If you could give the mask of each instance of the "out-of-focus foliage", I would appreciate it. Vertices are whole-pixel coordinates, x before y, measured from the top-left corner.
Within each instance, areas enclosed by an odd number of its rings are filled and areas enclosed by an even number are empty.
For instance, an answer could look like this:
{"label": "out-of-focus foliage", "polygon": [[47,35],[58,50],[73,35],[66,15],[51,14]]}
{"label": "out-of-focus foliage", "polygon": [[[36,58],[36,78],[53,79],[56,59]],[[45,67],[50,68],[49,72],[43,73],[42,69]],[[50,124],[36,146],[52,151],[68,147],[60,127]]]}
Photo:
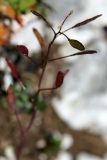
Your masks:
{"label": "out-of-focus foliage", "polygon": [[32,9],[37,9],[35,8],[39,5],[41,5],[39,4],[43,2],[40,0],[2,0],[1,2],[2,4],[11,6],[17,13],[25,13],[31,9],[34,8]]}
{"label": "out-of-focus foliage", "polygon": [[46,140],[47,144],[46,152],[48,152],[48,154],[52,155],[50,154],[55,153],[59,151],[60,150],[61,142],[60,138],[51,134],[50,134],[46,136]]}
{"label": "out-of-focus foliage", "polygon": [[0,23],[0,45],[4,45],[4,44],[8,43],[10,35],[11,30],[10,29],[8,26],[2,23]]}
{"label": "out-of-focus foliage", "polygon": [[[33,110],[32,105],[32,97],[34,97],[32,93],[30,93],[31,87],[30,82],[26,84],[26,88],[24,91],[18,84],[14,84],[13,90],[15,98],[15,103],[17,111],[21,112],[22,113],[32,114]],[[36,97],[35,95],[35,104],[36,102],[35,106],[35,110],[37,110],[43,112],[48,106],[45,100],[44,100],[40,97]],[[11,96],[10,98],[12,98]]]}
{"label": "out-of-focus foliage", "polygon": [[[43,2],[43,0],[0,0],[0,46],[3,46],[9,44],[11,33],[12,26],[11,25],[13,20],[17,22],[18,23],[20,27],[24,27],[25,25],[23,21],[23,19],[22,14],[26,14],[25,15],[32,10],[38,11],[44,15],[48,14],[47,13],[47,9],[51,10],[51,7]],[[9,23],[6,22],[8,21]]]}

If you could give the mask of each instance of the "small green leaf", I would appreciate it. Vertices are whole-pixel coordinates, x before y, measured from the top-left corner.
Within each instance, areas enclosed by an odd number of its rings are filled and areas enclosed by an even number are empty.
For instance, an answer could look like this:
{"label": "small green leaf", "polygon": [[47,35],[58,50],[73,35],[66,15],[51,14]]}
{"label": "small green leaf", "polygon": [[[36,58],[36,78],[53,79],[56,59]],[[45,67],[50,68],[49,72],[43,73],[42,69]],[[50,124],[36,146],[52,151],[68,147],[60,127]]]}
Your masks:
{"label": "small green leaf", "polygon": [[77,49],[81,51],[84,50],[85,50],[85,48],[83,44],[77,40],[73,39],[69,39],[68,37],[68,40],[70,44],[72,47]]}
{"label": "small green leaf", "polygon": [[34,111],[32,107],[28,108],[30,109],[27,109],[27,113],[30,114],[32,114]]}
{"label": "small green leaf", "polygon": [[45,101],[43,100],[38,100],[37,105],[37,109],[40,111],[44,111],[47,107],[47,105]]}
{"label": "small green leaf", "polygon": [[50,154],[58,152],[60,150],[61,144],[61,139],[58,137],[53,136],[55,135],[49,134],[51,135],[47,135],[46,138],[47,146],[47,150],[45,150],[49,153],[48,154],[52,153]]}

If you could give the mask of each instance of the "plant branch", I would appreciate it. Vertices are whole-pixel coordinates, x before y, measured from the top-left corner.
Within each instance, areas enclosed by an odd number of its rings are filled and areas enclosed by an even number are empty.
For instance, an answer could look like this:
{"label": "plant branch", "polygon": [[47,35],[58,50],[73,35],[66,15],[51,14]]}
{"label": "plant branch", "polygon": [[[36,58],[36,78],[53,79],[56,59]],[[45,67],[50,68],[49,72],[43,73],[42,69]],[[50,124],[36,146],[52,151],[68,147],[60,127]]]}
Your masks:
{"label": "plant branch", "polygon": [[73,10],[71,10],[67,15],[62,22],[60,26],[59,31],[60,32],[63,26],[66,21],[70,16],[73,12]]}
{"label": "plant branch", "polygon": [[[41,86],[42,81],[45,71],[48,61],[49,53],[50,55],[51,48],[57,36],[57,34],[56,32],[52,40],[49,44],[48,47],[47,52],[43,66],[42,72],[40,77],[38,86],[38,90],[36,94],[36,98],[37,96],[38,98],[40,91],[47,90],[45,88],[43,89],[40,88]],[[34,121],[36,113],[35,112],[35,105],[37,104],[33,104],[33,112],[30,120],[28,125],[25,130],[25,132],[28,132],[30,129]]]}
{"label": "plant branch", "polygon": [[28,125],[25,129],[25,131],[27,134],[30,129],[32,125],[36,115],[35,109],[35,105],[34,104],[32,108],[33,110],[32,115]]}
{"label": "plant branch", "polygon": [[[37,104],[34,104],[38,101],[37,100],[34,100],[32,107],[33,110],[31,118],[26,128],[25,127],[25,131],[27,134],[30,129],[32,125],[35,118],[36,113],[35,112],[35,105]],[[35,96],[36,99],[37,99],[38,96],[40,92],[39,88]]]}
{"label": "plant branch", "polygon": [[57,34],[55,34],[53,38],[48,47],[47,54],[45,58],[45,60],[42,72],[40,78],[38,86],[38,90],[40,90],[40,88],[44,74],[48,61],[48,59],[50,52],[52,46],[57,36]]}
{"label": "plant branch", "polygon": [[[38,89],[36,96],[38,96],[41,91],[52,90],[56,89],[56,87],[48,88],[41,88],[41,84],[43,79],[46,68],[48,62],[53,62],[53,61],[62,59],[67,58],[73,56],[87,54],[91,54],[98,53],[94,50],[87,50],[82,52],[78,52],[71,55],[60,57],[53,59],[48,59],[51,49],[52,46],[55,40],[58,36],[62,34],[63,35],[68,39],[68,37],[63,33],[65,32],[60,32],[60,29],[61,31],[63,25],[67,19],[72,13],[72,10],[66,17],[62,23],[58,32],[56,34],[54,31],[54,36],[52,40],[51,41],[48,46],[47,53],[44,60],[45,60],[43,66],[42,72],[39,80]],[[29,131],[32,125],[35,118],[35,105],[33,105],[33,113],[30,121],[28,125],[25,130],[27,132]],[[44,18],[43,16],[42,18],[40,14],[40,17],[46,22],[47,22]],[[39,14],[37,13],[36,13],[37,15]]]}
{"label": "plant branch", "polygon": [[[15,110],[15,114],[17,121],[21,134],[22,141],[21,141],[18,152],[17,153],[17,160],[19,160],[19,158],[21,154],[22,149],[24,145],[24,141],[26,140],[26,136],[27,134],[30,130],[35,119],[36,113],[36,108],[35,106],[37,105],[39,93],[43,91],[54,90],[58,88],[54,86],[49,88],[41,88],[42,83],[44,76],[46,68],[48,63],[58,60],[70,57],[79,55],[92,54],[97,53],[97,51],[93,50],[86,50],[72,54],[65,56],[55,58],[51,59],[49,59],[49,54],[50,56],[52,45],[53,47],[54,42],[58,36],[62,35],[66,37],[68,40],[69,42],[69,38],[66,36],[65,32],[69,31],[69,30],[86,24],[92,21],[101,16],[102,15],[98,15],[81,22],[63,31],[61,31],[64,24],[69,17],[73,12],[74,11],[70,11],[64,19],[61,24],[58,32],[55,32],[54,28],[51,25],[44,16],[43,16],[39,13],[35,11],[31,11],[33,14],[42,19],[53,32],[54,34],[53,38],[48,45],[46,53],[47,54],[43,57],[42,72],[40,76],[38,84],[38,88],[35,96],[32,102],[32,114],[27,126],[25,127],[22,126],[18,113]],[[63,81],[65,73],[60,72],[62,73],[60,74],[58,73],[57,79],[61,81],[58,81],[58,85],[56,86],[60,87]],[[36,64],[35,63],[32,58],[31,59],[28,55],[29,60],[34,64]]]}
{"label": "plant branch", "polygon": [[20,119],[18,114],[15,110],[15,114],[16,118],[19,128],[19,129],[21,132],[22,135],[24,133],[22,125],[20,121]]}
{"label": "plant branch", "polygon": [[64,33],[70,30],[75,28],[80,27],[89,23],[95,20],[101,16],[103,15],[101,14],[99,15],[97,15],[93,17],[87,19],[83,21],[78,23],[71,27],[61,32]]}
{"label": "plant branch", "polygon": [[95,50],[84,50],[86,51],[79,52],[65,56],[52,59],[49,59],[48,62],[52,62],[58,60],[66,58],[73,56],[81,55],[90,54],[94,54],[98,52]]}

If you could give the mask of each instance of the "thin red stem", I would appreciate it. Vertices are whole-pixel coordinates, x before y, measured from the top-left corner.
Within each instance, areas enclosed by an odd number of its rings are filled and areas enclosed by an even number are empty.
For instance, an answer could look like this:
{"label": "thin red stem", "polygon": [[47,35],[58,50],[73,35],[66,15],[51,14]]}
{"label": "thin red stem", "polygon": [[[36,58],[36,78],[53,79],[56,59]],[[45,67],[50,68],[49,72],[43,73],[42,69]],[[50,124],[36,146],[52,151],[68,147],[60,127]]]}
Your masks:
{"label": "thin red stem", "polygon": [[66,21],[70,16],[73,12],[73,11],[74,10],[70,11],[64,19],[60,26],[59,31],[60,32],[63,26]]}
{"label": "thin red stem", "polygon": [[[48,58],[51,50],[51,48],[56,38],[58,33],[55,33],[54,37],[53,38],[48,47],[47,53],[43,67],[43,69],[40,77],[38,86],[38,90],[36,94],[36,96],[38,96],[40,92],[41,91],[45,90],[40,88],[41,86],[42,81],[46,68],[48,62]],[[33,111],[32,116],[28,125],[25,130],[27,133],[29,131],[34,121],[36,113],[35,114],[35,109],[34,109],[36,104],[34,104],[33,107]]]}
{"label": "thin red stem", "polygon": [[53,38],[48,47],[47,55],[46,55],[43,69],[41,75],[38,86],[38,90],[40,90],[41,85],[42,81],[45,71],[48,61],[48,59],[50,52],[52,46],[57,36],[57,34],[55,34]]}
{"label": "thin red stem", "polygon": [[84,50],[86,51],[79,52],[65,56],[52,59],[49,59],[48,62],[52,62],[58,60],[66,58],[73,56],[81,55],[90,54],[94,54],[98,52],[95,50]]}

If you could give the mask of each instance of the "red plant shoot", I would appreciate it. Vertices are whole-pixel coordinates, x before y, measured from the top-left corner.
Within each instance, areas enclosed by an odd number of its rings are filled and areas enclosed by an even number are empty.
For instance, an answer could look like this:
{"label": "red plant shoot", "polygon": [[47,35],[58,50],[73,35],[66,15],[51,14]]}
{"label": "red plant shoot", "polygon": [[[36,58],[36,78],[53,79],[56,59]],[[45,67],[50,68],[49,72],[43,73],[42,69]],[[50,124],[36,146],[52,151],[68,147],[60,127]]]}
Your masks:
{"label": "red plant shoot", "polygon": [[[39,13],[35,11],[31,11],[33,14],[43,20],[51,30],[52,30],[54,35],[47,48],[44,59],[43,64],[42,70],[41,74],[39,78],[38,88],[35,92],[36,98],[38,98],[41,91],[45,91],[48,90],[52,91],[60,87],[63,83],[65,75],[68,73],[68,70],[64,71],[66,72],[58,71],[55,81],[54,86],[54,87],[45,88],[41,88],[42,81],[45,73],[46,68],[48,63],[65,58],[73,56],[89,54],[97,53],[96,52],[95,50],[85,50],[85,49],[84,45],[80,42],[74,39],[68,39],[70,38],[66,36],[65,33],[66,32],[71,29],[74,28],[84,25],[96,19],[102,15],[98,15],[96,16],[86,20],[80,23],[78,23],[72,27],[69,28],[64,31],[61,31],[63,26],[65,22],[68,18],[73,12],[72,11],[70,12],[69,13],[62,22],[57,33],[54,29],[44,16]],[[71,45],[73,47],[79,50],[81,50],[81,52],[79,52],[65,56],[52,59],[49,59],[49,55],[51,54],[51,50],[54,43],[57,37],[59,36],[62,35],[66,37],[68,41]],[[26,132],[26,135],[29,131],[34,121],[35,117],[35,105],[37,105],[36,101],[34,101],[32,105],[33,112],[32,113],[30,121],[29,120],[28,124],[24,130],[21,125],[20,130],[24,131],[24,135]],[[16,67],[10,60],[6,59],[6,61],[8,65],[11,70],[13,76],[20,82],[22,82],[21,79],[20,75]],[[35,35],[38,40],[41,47],[41,50],[44,49],[45,45],[45,41],[44,39],[37,29],[33,28],[33,31]],[[29,57],[28,52],[29,54],[28,48],[23,45],[17,45],[17,48],[19,52],[23,55],[27,57],[33,62],[33,60]],[[11,87],[8,90],[8,98],[9,104],[13,105],[15,102],[14,94],[13,93]],[[20,155],[18,154],[17,160],[19,160]],[[16,120],[20,122],[18,118]],[[17,118],[17,113],[16,116]],[[22,150],[23,146],[21,149]],[[21,151],[20,152],[21,154]]]}

